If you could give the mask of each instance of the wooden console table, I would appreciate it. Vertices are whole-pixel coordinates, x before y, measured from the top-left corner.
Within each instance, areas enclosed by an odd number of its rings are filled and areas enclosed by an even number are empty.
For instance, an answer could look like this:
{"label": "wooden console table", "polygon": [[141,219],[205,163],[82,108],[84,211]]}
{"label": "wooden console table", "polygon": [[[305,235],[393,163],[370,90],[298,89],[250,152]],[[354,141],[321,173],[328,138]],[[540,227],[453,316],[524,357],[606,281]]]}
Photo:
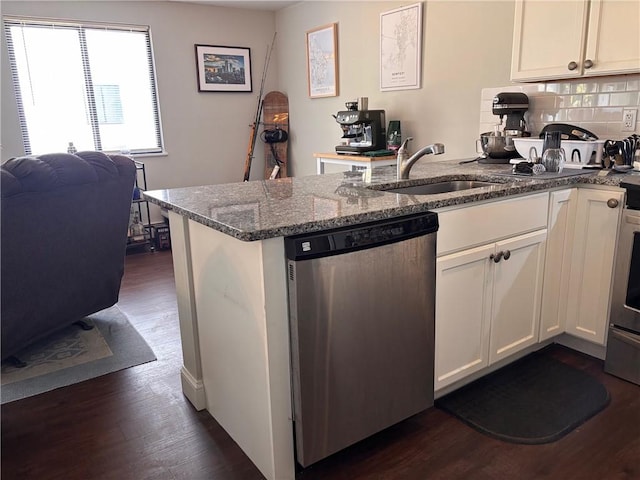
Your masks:
{"label": "wooden console table", "polygon": [[375,166],[383,166],[396,165],[396,156],[394,155],[378,157],[371,157],[363,155],[344,155],[333,153],[313,153],[317,163],[317,174],[324,174],[324,165],[328,163],[333,164],[346,165],[351,167],[351,169],[358,168],[363,168],[370,170]]}

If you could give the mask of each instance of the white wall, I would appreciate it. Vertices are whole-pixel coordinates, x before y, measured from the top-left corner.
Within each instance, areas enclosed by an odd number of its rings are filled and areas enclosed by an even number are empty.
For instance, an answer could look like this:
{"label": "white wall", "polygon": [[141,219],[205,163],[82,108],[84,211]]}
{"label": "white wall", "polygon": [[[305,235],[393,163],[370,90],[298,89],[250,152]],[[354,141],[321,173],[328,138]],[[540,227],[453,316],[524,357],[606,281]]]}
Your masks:
{"label": "white wall", "polygon": [[[313,152],[331,152],[338,143],[342,132],[330,114],[345,109],[344,103],[360,96],[369,97],[369,109],[385,109],[388,120],[397,119],[401,121],[403,137],[414,136],[413,150],[430,143],[440,142],[446,145],[446,155],[420,160],[424,162],[474,156],[480,113],[481,91],[484,87],[509,84],[509,78],[514,7],[513,1],[471,1],[442,0],[423,2],[423,72],[422,89],[380,93],[379,84],[379,14],[409,3],[405,2],[336,2],[310,1],[297,4],[277,12],[279,88],[289,96],[291,141],[290,156],[293,174],[297,176],[316,173]],[[338,23],[339,97],[309,99],[307,92],[305,31],[334,22]]]}
{"label": "white wall", "polygon": [[[275,16],[273,12],[223,8],[185,3],[159,2],[72,1],[68,2],[2,1],[2,14],[9,14],[147,25],[151,27],[165,145],[169,156],[146,158],[148,184],[151,189],[242,181],[250,130],[249,125],[253,122],[266,52],[275,28]],[[237,46],[250,47],[253,73],[253,93],[198,93],[194,44]],[[15,98],[9,70],[6,49],[2,49],[2,99],[1,161],[24,154],[17,117]],[[277,70],[272,68],[264,91],[277,89]],[[252,168],[252,178],[262,178],[262,168]],[[262,146],[258,145],[257,158],[263,159]],[[61,150],[65,149],[67,139],[61,139]]]}
{"label": "white wall", "polygon": [[[381,93],[378,85],[379,13],[402,6],[407,2],[302,2],[275,13],[172,2],[56,1],[33,2],[3,1],[1,13],[151,25],[167,156],[145,159],[151,189],[241,181],[249,137],[249,126],[253,120],[266,51],[277,26],[278,37],[265,91],[280,90],[289,96],[291,131],[290,158],[293,175],[314,174],[313,152],[333,151],[342,132],[330,115],[344,108],[344,102],[359,96],[369,96],[369,107],[387,110],[387,119],[401,119],[404,136],[414,136],[414,148],[437,141],[445,144],[448,152],[438,159],[473,156],[478,128],[480,94],[483,87],[508,84],[512,29],[513,1],[468,1],[442,0],[423,2],[423,84],[422,89]],[[198,93],[195,74],[194,47],[196,43],[251,47],[254,93]],[[321,99],[309,99],[307,95],[305,36],[307,30],[332,22],[338,22],[340,96]],[[7,64],[7,55],[2,51],[2,160],[22,154],[14,97]],[[263,146],[258,141],[251,179],[262,177]]]}

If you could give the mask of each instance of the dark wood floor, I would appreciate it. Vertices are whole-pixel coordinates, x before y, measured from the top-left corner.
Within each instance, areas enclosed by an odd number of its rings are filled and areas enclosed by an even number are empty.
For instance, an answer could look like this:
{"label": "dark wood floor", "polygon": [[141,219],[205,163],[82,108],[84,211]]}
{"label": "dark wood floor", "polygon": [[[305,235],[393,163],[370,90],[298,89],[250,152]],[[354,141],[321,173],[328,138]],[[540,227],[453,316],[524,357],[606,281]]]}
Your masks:
{"label": "dark wood floor", "polygon": [[[247,480],[264,478],[207,412],[196,412],[181,393],[180,380],[181,354],[175,293],[170,251],[128,255],[119,305],[157,354],[157,361],[1,406],[1,479],[73,480],[78,479],[178,479]],[[603,373],[602,362],[561,347],[553,347],[548,354],[586,371],[602,381],[612,395],[611,405],[558,442],[536,446],[510,444],[484,436],[442,411],[433,408],[298,473],[299,479],[390,480],[457,479],[472,480],[495,479],[559,479],[563,480],[640,479],[640,387]]]}

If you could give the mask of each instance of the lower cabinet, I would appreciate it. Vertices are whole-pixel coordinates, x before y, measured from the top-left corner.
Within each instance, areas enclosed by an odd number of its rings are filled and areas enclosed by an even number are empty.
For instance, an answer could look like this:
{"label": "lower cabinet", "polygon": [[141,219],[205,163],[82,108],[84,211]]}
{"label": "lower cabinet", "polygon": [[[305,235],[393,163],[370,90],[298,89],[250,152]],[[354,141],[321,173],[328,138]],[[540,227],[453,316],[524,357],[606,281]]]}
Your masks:
{"label": "lower cabinet", "polygon": [[440,389],[524,348],[537,342],[542,291],[543,269],[546,229],[439,257],[436,266],[436,309],[435,390]]}
{"label": "lower cabinet", "polygon": [[609,312],[610,295],[612,283],[614,260],[619,222],[624,201],[624,190],[599,190],[578,188],[576,215],[574,225],[574,239],[571,251],[571,267],[567,300],[566,325],[565,332],[601,345],[605,344]]}
{"label": "lower cabinet", "polygon": [[593,188],[583,186],[550,192],[542,196],[538,194],[441,213],[436,267],[435,391],[449,386],[525,348],[564,333],[601,345],[605,345],[618,226],[624,201],[624,190],[615,187]]}
{"label": "lower cabinet", "polygon": [[543,341],[565,332],[568,293],[571,269],[571,259],[574,241],[574,226],[578,192],[578,188],[571,188],[550,193],[549,215],[547,229],[547,239],[543,289],[542,309],[541,314],[539,340]]}

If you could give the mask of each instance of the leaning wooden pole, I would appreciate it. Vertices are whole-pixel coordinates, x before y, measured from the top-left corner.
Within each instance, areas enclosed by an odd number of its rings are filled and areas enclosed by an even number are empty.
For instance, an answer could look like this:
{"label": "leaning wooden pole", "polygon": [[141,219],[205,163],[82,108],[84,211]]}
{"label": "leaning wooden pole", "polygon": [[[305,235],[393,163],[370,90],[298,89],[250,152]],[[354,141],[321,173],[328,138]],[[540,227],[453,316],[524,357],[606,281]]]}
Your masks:
{"label": "leaning wooden pole", "polygon": [[245,182],[249,181],[250,173],[258,131],[263,105],[263,96],[264,88],[271,56],[275,43],[277,32],[275,32],[270,46],[267,51],[265,58],[265,64],[262,76],[255,117],[254,116],[254,121],[251,126],[250,136],[244,170],[244,180]]}

